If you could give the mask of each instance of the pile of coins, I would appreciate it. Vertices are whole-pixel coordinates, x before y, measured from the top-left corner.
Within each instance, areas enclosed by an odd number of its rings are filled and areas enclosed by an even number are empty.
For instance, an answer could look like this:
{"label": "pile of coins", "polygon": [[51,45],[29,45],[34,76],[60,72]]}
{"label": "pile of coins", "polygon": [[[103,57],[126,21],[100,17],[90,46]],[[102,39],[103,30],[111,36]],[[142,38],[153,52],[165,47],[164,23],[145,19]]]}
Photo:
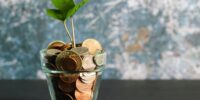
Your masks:
{"label": "pile of coins", "polygon": [[103,66],[106,62],[106,54],[102,48],[101,44],[96,40],[94,39],[87,39],[82,42],[83,43],[77,44],[76,43],[76,47],[73,47],[72,44],[67,44],[61,41],[55,41],[49,44],[45,54],[46,62],[46,67],[51,70],[66,71],[70,72],[72,73],[67,73],[53,74],[50,76],[53,86],[56,100],[92,100],[95,89],[95,85],[97,81],[98,77],[101,73],[94,71],[95,70]]}

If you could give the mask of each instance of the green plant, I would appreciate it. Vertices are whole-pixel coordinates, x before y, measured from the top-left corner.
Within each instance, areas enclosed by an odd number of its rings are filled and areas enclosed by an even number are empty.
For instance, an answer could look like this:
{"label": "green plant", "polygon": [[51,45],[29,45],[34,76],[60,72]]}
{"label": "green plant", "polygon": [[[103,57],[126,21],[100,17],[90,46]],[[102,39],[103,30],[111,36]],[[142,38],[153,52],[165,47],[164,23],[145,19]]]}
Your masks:
{"label": "green plant", "polygon": [[[76,47],[75,38],[74,25],[73,18],[72,18],[75,13],[83,6],[89,2],[89,0],[82,0],[80,3],[76,4],[75,3],[73,0],[51,0],[52,3],[55,7],[55,9],[46,9],[47,15],[61,21],[64,25],[66,32],[66,33],[69,38],[71,42],[73,47]],[[68,28],[66,22],[70,19],[71,26],[72,30],[72,38],[71,36]]]}

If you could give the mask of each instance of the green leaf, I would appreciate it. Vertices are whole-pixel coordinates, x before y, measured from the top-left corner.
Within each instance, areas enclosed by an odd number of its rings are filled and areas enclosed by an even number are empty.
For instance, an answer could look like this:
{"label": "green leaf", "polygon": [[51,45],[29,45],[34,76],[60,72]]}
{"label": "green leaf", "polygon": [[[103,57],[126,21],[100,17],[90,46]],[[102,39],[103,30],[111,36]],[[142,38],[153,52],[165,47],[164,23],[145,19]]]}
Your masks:
{"label": "green leaf", "polygon": [[65,20],[65,16],[66,16],[64,13],[59,10],[55,9],[46,9],[46,11],[47,15],[56,19],[63,21]]}
{"label": "green leaf", "polygon": [[87,3],[90,1],[88,0],[83,0],[78,4],[74,6],[76,7],[74,7],[68,11],[67,16],[66,14],[66,19],[68,19],[68,18],[73,16],[79,9]]}
{"label": "green leaf", "polygon": [[54,6],[60,10],[63,11],[67,11],[75,6],[75,4],[73,0],[51,0]]}

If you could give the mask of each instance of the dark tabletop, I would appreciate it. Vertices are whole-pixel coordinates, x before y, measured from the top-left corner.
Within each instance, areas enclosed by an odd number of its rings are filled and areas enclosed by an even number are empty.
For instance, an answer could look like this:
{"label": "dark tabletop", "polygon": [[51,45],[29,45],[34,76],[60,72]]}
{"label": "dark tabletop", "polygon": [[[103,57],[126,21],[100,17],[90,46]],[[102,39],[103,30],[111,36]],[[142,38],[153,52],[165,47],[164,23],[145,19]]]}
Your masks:
{"label": "dark tabletop", "polygon": [[[185,81],[187,80],[181,81],[177,81],[173,80],[169,81],[148,81],[150,80],[144,81],[132,81],[128,80],[124,81],[116,80],[103,80],[101,84],[100,90],[99,93],[98,100],[200,100],[200,81]],[[0,83],[0,100],[50,100],[50,98],[47,86],[46,81],[42,80],[19,80],[15,81],[7,80],[1,80]]]}

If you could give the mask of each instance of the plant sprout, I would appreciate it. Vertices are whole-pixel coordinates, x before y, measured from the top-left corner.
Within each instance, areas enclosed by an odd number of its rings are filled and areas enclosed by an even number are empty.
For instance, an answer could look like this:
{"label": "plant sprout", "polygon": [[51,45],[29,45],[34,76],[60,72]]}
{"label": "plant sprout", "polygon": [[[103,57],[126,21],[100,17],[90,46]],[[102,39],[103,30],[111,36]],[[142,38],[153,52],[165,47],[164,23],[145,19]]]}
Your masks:
{"label": "plant sprout", "polygon": [[[51,0],[52,3],[55,7],[55,9],[46,9],[47,15],[54,18],[55,19],[60,20],[64,25],[66,32],[66,34],[69,38],[72,44],[72,47],[76,48],[74,47],[76,47],[75,38],[74,25],[73,18],[72,18],[75,13],[83,6],[89,2],[89,0],[82,0],[80,3],[76,4],[75,3],[73,0]],[[68,28],[66,23],[69,19],[70,20],[72,31],[72,36],[71,36]]]}

